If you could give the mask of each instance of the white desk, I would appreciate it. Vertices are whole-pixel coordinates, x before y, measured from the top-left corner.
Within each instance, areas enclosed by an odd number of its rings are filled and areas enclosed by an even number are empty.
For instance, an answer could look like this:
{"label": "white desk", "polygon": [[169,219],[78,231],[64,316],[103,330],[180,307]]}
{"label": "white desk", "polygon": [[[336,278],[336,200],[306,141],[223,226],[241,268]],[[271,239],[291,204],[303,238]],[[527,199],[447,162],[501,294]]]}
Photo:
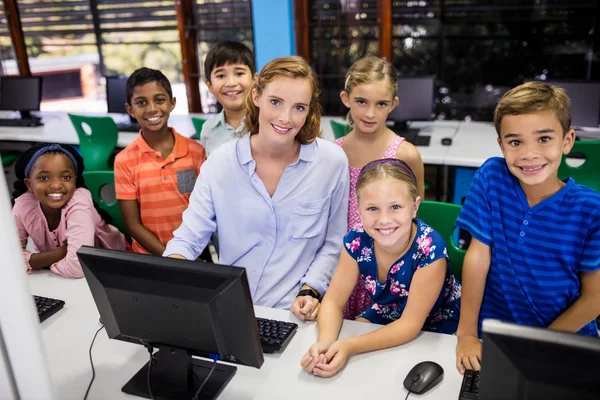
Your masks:
{"label": "white desk", "polygon": [[[42,116],[43,126],[33,128],[13,127],[0,127],[0,144],[2,141],[2,148],[20,150],[26,149],[31,143],[40,142],[52,142],[64,144],[75,145],[79,143],[78,137],[68,117],[66,112],[40,112],[35,114]],[[418,122],[411,125],[422,129],[421,134],[431,136],[430,146],[418,147],[425,164],[443,165],[445,156],[451,146],[441,145],[441,138],[453,138],[459,128],[459,121],[436,121],[432,122]],[[191,121],[191,117],[207,118],[211,116],[204,114],[171,114],[168,125],[174,127],[176,131],[185,136],[190,137],[196,133]],[[340,117],[321,117],[322,138],[333,141],[334,137],[330,122],[334,120],[344,123],[344,119]],[[137,133],[125,132],[119,132],[117,148],[124,148],[137,137]],[[80,113],[92,116],[109,115],[117,122],[126,122],[130,119],[122,114]],[[7,114],[0,112],[0,116]]]}
{"label": "white desk", "polygon": [[[293,321],[299,324],[298,331],[283,353],[266,355],[264,365],[259,369],[237,365],[237,372],[221,394],[218,400],[309,399],[404,399],[406,392],[403,386],[403,380],[411,368],[420,361],[430,360],[438,363],[446,370],[443,382],[422,396],[411,394],[408,399],[434,399],[444,400],[457,398],[463,377],[455,370],[455,353],[456,337],[423,332],[411,343],[395,348],[352,357],[344,369],[335,377],[326,379],[312,376],[300,368],[300,359],[316,339],[316,327],[314,323],[306,323],[298,320],[288,311],[256,307],[256,314],[263,317]],[[82,399],[91,377],[91,369],[88,356],[89,345],[95,332],[99,327],[97,309],[85,280],[71,280],[59,277],[49,272],[39,272],[28,277],[32,294],[58,298],[66,301],[65,308],[40,325],[51,375],[58,399]],[[145,347],[109,339],[103,329],[98,335],[92,351],[96,373],[96,377],[88,399],[135,399],[122,393],[121,388],[148,360],[148,353]],[[378,328],[372,324],[344,321],[342,336],[356,335]]]}
{"label": "white desk", "polygon": [[491,157],[502,156],[500,148],[497,142],[497,134],[495,129],[493,123],[477,122],[461,122],[456,135],[454,136],[452,145],[446,155],[444,162],[446,166],[469,167],[478,168],[482,165],[484,161]]}

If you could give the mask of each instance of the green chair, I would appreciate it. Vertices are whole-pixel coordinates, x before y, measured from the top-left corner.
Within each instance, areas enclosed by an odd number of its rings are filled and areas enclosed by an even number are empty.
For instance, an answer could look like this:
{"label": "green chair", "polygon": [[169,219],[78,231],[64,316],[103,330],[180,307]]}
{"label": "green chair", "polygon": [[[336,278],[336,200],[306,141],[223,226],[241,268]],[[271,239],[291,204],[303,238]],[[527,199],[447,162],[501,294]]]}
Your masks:
{"label": "green chair", "polygon": [[[112,118],[107,116],[101,117],[84,116],[68,114],[71,121],[78,135],[80,144],[80,151],[85,163],[85,167],[87,171],[103,171],[112,170],[113,166],[109,164],[109,160],[116,146],[118,137],[118,130],[117,126]],[[84,123],[92,130],[89,135],[84,129]]]}
{"label": "green chair", "polygon": [[456,204],[430,201],[422,201],[418,211],[418,217],[434,229],[445,239],[452,270],[456,278],[462,282],[462,268],[466,250],[460,249],[455,240],[455,224],[462,207]]}
{"label": "green chair", "polygon": [[347,124],[338,122],[334,120],[330,120],[330,124],[333,131],[334,136],[336,140],[344,136],[351,131],[351,129]]}
{"label": "green chair", "polygon": [[[559,178],[564,179],[568,177],[572,177],[578,183],[586,186],[600,193],[600,177],[598,173],[600,172],[600,141],[575,141],[573,147],[568,155],[563,155],[562,161],[558,171]],[[575,155],[585,155],[585,162],[581,165],[576,167],[572,167],[567,164],[565,159]]]}
{"label": "green chair", "polygon": [[202,127],[206,121],[206,119],[199,118],[195,117],[191,117],[192,122],[197,136],[197,140],[200,140],[201,130],[202,132]]}
{"label": "green chair", "polygon": [[114,171],[85,171],[83,175],[87,188],[91,192],[92,198],[96,203],[112,217],[112,225],[116,227],[126,235],[127,231],[125,225],[118,203],[116,199],[111,203],[107,203],[102,197],[101,193],[103,188],[107,185],[114,186]]}

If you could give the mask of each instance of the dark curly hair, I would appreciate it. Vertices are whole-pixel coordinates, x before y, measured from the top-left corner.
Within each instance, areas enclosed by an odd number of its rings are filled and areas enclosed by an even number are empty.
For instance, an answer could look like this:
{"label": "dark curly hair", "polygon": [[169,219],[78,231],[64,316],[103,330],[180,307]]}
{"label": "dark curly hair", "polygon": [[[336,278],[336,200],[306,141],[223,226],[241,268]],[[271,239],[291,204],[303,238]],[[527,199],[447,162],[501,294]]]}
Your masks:
{"label": "dark curly hair", "polygon": [[[49,145],[48,143],[39,143],[32,146],[20,155],[15,164],[15,172],[17,179],[14,183],[12,195],[13,205],[15,200],[20,196],[28,191],[28,189],[24,181],[27,177],[25,174],[25,169],[32,156],[40,149]],[[83,188],[87,189],[83,175],[84,166],[84,162],[82,157],[75,149],[68,145],[59,145],[73,157],[77,163],[76,180],[75,184],[76,188]],[[93,205],[103,220],[108,224],[112,223],[112,218],[105,210],[101,209],[97,203],[93,200]],[[64,152],[58,151],[51,151],[43,154],[61,154]]]}

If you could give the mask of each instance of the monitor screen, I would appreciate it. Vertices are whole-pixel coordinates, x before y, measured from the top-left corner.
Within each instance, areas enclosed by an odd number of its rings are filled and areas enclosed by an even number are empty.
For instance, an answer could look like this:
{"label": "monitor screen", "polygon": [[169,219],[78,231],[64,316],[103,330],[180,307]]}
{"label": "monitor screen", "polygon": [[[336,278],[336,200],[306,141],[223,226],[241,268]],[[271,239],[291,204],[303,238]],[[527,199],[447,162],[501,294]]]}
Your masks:
{"label": "monitor screen", "polygon": [[4,110],[25,111],[36,111],[40,110],[41,97],[42,93],[42,82],[43,78],[39,76],[26,77],[8,76],[4,76],[0,78],[0,109]]}
{"label": "monitor screen", "polygon": [[398,122],[409,121],[428,121],[432,119],[432,111],[434,99],[434,77],[419,77],[415,78],[398,78],[397,83],[397,88],[398,104],[389,115],[388,119]]}
{"label": "monitor screen", "polygon": [[483,344],[479,394],[479,400],[535,400],[539,399],[548,400],[569,399],[588,400],[600,398],[600,339],[569,333],[505,323],[494,320],[484,320],[483,325]]}
{"label": "monitor screen", "polygon": [[571,123],[572,127],[598,127],[600,120],[600,82],[573,82],[551,81],[543,81],[546,83],[563,88],[571,100]]}
{"label": "monitor screen", "polygon": [[[155,391],[160,392],[160,381],[169,379],[172,374],[167,372],[162,377],[160,372],[175,369],[185,370],[193,355],[206,356],[212,354],[224,360],[260,368],[264,360],[245,269],[236,267],[88,247],[82,247],[77,253],[92,294],[109,337],[159,348],[160,358],[152,367],[153,381],[158,387]],[[137,375],[124,388],[131,386],[127,393],[143,395],[147,387],[141,382],[135,383]],[[183,378],[194,380],[194,376],[206,376],[211,364],[200,365],[198,360],[193,360],[204,370],[185,373]],[[226,384],[233,374],[223,371],[221,387]],[[220,379],[218,370],[209,380]],[[182,391],[191,384],[184,379]],[[226,365],[220,365],[221,369],[236,369]],[[143,367],[139,374],[144,377]],[[172,386],[167,381],[163,386]],[[170,356],[177,353],[181,356]]]}
{"label": "monitor screen", "polygon": [[126,88],[127,78],[120,76],[113,76],[109,77],[106,77],[107,108],[108,113],[118,113],[122,114],[126,113],[125,105],[127,102],[126,92]]}

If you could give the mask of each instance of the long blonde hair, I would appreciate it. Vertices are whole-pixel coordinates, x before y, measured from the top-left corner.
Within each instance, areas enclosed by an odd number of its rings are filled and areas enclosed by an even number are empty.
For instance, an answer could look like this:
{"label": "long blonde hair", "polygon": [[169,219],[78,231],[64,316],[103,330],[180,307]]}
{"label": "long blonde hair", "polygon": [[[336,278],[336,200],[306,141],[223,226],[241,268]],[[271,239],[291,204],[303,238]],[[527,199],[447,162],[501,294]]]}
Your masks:
{"label": "long blonde hair", "polygon": [[[395,97],[397,88],[397,74],[396,70],[392,64],[384,59],[376,57],[365,57],[355,62],[349,69],[346,75],[345,80],[344,90],[349,96],[355,87],[361,84],[376,82],[384,80],[388,82],[390,86],[390,92],[392,100]],[[354,125],[350,110],[346,117],[349,126]]]}
{"label": "long blonde hair", "polygon": [[305,123],[295,138],[301,144],[308,144],[313,142],[321,134],[320,123],[322,109],[318,99],[320,92],[319,83],[316,74],[310,65],[301,56],[289,56],[274,59],[267,64],[261,71],[257,80],[254,81],[246,99],[246,105],[247,111],[245,124],[251,135],[259,133],[259,109],[253,102],[252,93],[255,88],[257,93],[260,97],[267,85],[279,76],[283,76],[296,79],[307,79],[311,85],[312,93],[307,117]]}

